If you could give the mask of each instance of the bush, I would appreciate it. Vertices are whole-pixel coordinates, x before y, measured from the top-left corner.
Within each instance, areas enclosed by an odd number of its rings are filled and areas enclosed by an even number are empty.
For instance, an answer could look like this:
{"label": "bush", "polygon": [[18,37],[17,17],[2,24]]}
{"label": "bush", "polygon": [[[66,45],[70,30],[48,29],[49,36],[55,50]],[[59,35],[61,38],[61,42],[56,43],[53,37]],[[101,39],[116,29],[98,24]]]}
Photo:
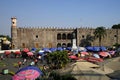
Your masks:
{"label": "bush", "polygon": [[69,61],[69,59],[66,51],[55,51],[57,52],[49,53],[47,56],[47,64],[51,64],[53,65],[49,65],[54,69],[59,69],[65,66]]}

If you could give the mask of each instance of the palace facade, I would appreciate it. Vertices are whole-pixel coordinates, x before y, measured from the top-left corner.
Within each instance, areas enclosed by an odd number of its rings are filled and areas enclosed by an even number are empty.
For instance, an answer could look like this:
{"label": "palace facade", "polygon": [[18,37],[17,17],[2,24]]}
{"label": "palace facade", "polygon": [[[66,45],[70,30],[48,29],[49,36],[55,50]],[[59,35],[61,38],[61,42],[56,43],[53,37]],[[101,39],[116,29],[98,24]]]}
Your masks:
{"label": "palace facade", "polygon": [[[71,47],[72,45],[72,34],[74,31],[76,38],[76,45],[79,46],[98,46],[99,44],[99,43],[98,39],[95,39],[93,38],[94,34],[93,34],[95,30],[94,28],[61,28],[51,27],[47,28],[39,27],[38,28],[32,27],[26,27],[28,28],[24,27],[25,28],[19,27],[17,25],[17,20],[14,16],[12,19],[11,17],[11,32],[12,44],[12,48],[34,48],[32,47],[39,48],[44,48],[44,47],[48,48],[61,46],[64,47]],[[115,44],[116,43],[120,43],[120,30],[114,29],[106,29],[107,35],[106,34],[105,38],[102,38],[102,42],[101,45],[104,46],[111,46]]]}

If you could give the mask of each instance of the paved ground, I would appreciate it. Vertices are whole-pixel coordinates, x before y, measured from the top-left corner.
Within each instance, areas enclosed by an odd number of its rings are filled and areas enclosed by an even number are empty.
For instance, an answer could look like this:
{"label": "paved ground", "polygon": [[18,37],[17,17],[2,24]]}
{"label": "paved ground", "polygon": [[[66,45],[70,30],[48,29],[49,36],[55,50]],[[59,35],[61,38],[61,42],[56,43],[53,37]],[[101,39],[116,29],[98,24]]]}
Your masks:
{"label": "paved ground", "polygon": [[[11,80],[11,77],[13,76],[9,75],[3,75],[2,72],[3,69],[7,68],[9,71],[10,72],[14,73],[18,71],[18,69],[19,69],[17,65],[19,61],[23,61],[23,59],[21,58],[5,58],[4,60],[0,60],[0,80]],[[111,65],[115,63],[117,62],[115,60],[120,60],[120,56],[119,58],[108,59],[101,63],[98,64],[101,66],[104,64],[108,64],[106,63],[110,62],[114,60],[115,62],[114,62],[111,64],[109,64],[109,66],[114,66],[116,70],[118,65],[119,71],[119,72],[117,75],[117,73],[116,71],[114,75],[112,74],[111,72],[110,77],[113,77],[113,79],[115,74],[116,77],[120,72],[120,67],[119,69],[120,64],[116,64],[116,68],[114,65]],[[27,66],[34,60],[29,59],[28,59],[26,63],[24,63],[26,64],[21,66],[23,67]],[[42,67],[43,65],[39,60],[37,67]],[[114,67],[110,67],[112,68]],[[119,79],[120,79],[120,78],[119,77]]]}
{"label": "paved ground", "polygon": [[[23,60],[22,58],[5,58],[4,60],[0,60],[0,80],[11,80],[11,77],[13,77],[9,74],[5,75],[2,74],[3,70],[4,69],[8,69],[8,71],[14,73],[18,71],[19,70],[18,65],[19,60],[20,61],[24,61]],[[26,63],[20,67],[24,67],[30,65],[30,63],[34,60],[28,59]],[[37,67],[42,67],[43,65],[39,60]]]}

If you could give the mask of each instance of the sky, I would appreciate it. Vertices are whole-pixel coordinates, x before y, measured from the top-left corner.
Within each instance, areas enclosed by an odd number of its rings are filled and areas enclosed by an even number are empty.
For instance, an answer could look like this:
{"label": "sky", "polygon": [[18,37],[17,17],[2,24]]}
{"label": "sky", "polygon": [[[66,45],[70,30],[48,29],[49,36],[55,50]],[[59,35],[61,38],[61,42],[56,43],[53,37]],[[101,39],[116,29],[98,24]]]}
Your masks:
{"label": "sky", "polygon": [[65,28],[72,27],[76,28],[83,27],[81,28],[92,27],[94,28],[102,26],[107,28],[111,28],[113,24],[120,24],[120,0],[0,0],[0,34],[5,35],[10,35],[11,31],[11,17],[16,17],[17,19],[17,27],[60,27]]}

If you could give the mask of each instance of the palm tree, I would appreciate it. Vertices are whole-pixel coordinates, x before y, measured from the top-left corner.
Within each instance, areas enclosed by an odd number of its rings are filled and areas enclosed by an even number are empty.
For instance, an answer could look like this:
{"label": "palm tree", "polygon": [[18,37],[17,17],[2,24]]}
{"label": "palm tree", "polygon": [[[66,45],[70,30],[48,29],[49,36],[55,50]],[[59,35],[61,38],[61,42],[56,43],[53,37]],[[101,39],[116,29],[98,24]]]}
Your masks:
{"label": "palm tree", "polygon": [[97,27],[94,32],[95,39],[96,38],[100,39],[99,40],[99,46],[101,46],[101,42],[102,38],[104,38],[106,35],[106,31],[105,27]]}

